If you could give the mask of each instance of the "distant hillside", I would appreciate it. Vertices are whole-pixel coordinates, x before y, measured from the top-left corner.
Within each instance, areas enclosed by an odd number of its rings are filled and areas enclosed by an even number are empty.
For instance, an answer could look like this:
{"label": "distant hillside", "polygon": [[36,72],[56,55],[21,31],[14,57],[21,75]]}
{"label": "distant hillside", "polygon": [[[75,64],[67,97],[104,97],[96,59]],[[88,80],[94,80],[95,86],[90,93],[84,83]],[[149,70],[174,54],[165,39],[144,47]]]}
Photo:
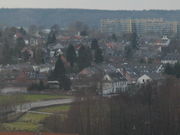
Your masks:
{"label": "distant hillside", "polygon": [[0,24],[14,26],[28,26],[34,24],[49,27],[55,24],[58,24],[63,27],[68,25],[73,22],[77,21],[81,21],[87,24],[92,27],[98,27],[101,19],[111,19],[118,18],[116,19],[133,18],[163,18],[166,20],[175,21],[173,20],[180,21],[180,10],[169,11],[161,10],[157,10],[129,11],[118,11],[98,10],[94,10],[74,9],[0,9]]}

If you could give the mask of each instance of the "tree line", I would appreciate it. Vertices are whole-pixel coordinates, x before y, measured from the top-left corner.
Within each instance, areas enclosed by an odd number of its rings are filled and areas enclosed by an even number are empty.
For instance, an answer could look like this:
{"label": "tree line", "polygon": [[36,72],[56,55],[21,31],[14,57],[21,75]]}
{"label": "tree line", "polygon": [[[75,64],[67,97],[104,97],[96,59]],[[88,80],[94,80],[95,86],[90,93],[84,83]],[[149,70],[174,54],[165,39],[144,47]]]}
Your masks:
{"label": "tree line", "polygon": [[170,75],[174,76],[178,78],[180,78],[180,63],[178,62],[173,65],[169,64],[167,64],[165,66],[164,73],[168,75]]}
{"label": "tree line", "polygon": [[[180,112],[179,108],[180,102],[180,90],[179,80],[174,78],[167,78],[166,80],[159,82],[153,82],[144,86],[140,88],[130,90],[120,94],[120,95],[108,98],[96,96],[90,93],[86,95],[79,95],[76,103],[72,104],[71,108],[65,119],[56,115],[50,117],[45,121],[44,126],[48,128],[50,131],[59,132],[65,132],[78,133],[81,135],[144,135],[176,135],[180,134]],[[48,125],[51,123],[50,127]]]}

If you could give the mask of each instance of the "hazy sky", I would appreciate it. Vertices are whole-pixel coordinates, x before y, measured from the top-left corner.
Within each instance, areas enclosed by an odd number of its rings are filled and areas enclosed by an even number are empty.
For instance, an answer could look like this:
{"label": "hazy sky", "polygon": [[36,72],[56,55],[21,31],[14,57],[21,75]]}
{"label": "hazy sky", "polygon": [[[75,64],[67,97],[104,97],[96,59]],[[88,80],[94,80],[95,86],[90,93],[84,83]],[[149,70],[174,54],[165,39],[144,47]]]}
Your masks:
{"label": "hazy sky", "polygon": [[7,8],[7,7],[10,8],[79,8],[98,9],[105,9],[122,10],[131,9],[135,10],[148,9],[180,9],[180,0],[0,0],[0,7]]}

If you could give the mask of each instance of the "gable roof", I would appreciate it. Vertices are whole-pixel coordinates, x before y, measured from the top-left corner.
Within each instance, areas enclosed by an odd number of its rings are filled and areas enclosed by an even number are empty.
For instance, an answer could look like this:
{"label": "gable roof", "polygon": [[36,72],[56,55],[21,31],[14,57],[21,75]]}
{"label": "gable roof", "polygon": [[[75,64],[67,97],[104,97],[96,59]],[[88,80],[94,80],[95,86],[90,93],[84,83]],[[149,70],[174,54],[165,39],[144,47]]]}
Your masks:
{"label": "gable roof", "polygon": [[108,75],[109,76],[111,80],[109,80],[114,82],[121,81],[127,81],[127,79],[119,72],[111,72],[113,73],[109,73],[104,76]]}
{"label": "gable roof", "polygon": [[151,79],[151,77],[145,74],[143,75],[141,77],[140,76],[138,80],[141,79],[145,79],[143,78],[150,79]]}
{"label": "gable roof", "polygon": [[53,45],[53,49],[56,49],[54,50],[59,49],[63,49],[65,47],[59,43],[57,44],[54,46]]}

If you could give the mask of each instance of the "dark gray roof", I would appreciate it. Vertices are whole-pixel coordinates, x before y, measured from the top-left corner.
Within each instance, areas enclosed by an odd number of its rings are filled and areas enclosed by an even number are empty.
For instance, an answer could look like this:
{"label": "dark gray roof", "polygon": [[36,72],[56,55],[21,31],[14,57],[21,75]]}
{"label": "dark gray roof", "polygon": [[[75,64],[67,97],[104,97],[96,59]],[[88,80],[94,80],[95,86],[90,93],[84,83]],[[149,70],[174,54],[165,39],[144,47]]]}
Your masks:
{"label": "dark gray roof", "polygon": [[164,60],[180,60],[180,55],[175,53],[170,53],[165,56],[160,59]]}
{"label": "dark gray roof", "polygon": [[108,74],[114,82],[121,81],[127,81],[127,79],[119,72],[113,72]]}
{"label": "dark gray roof", "polygon": [[157,64],[125,64],[127,65],[122,65],[122,66],[126,72],[128,72],[131,76],[135,78],[139,78],[141,76],[145,74],[152,77],[152,75],[154,79],[155,77],[156,76],[161,76],[161,72],[163,71],[159,70],[160,67],[163,67],[159,64],[155,65]]}

